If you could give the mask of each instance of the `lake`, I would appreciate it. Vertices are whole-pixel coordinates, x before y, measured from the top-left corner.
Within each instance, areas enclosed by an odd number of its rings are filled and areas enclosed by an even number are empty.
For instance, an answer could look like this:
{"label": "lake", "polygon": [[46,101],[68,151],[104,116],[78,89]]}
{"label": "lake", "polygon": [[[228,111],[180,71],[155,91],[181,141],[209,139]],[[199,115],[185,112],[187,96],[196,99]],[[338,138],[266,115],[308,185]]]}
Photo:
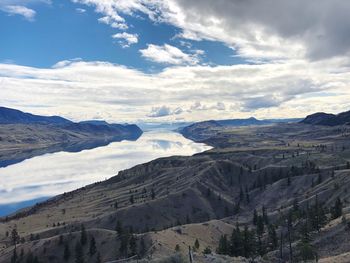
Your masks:
{"label": "lake", "polygon": [[74,190],[83,186],[99,181],[107,179],[117,174],[121,170],[127,169],[139,164],[153,160],[160,157],[164,157],[176,155],[189,156],[212,148],[204,144],[196,143],[185,138],[180,134],[169,131],[152,131],[144,133],[137,141],[129,141],[113,142],[108,145],[78,152],[59,152],[46,154],[28,159],[15,164],[0,168],[0,216],[6,215],[19,209],[47,199],[53,196]]}

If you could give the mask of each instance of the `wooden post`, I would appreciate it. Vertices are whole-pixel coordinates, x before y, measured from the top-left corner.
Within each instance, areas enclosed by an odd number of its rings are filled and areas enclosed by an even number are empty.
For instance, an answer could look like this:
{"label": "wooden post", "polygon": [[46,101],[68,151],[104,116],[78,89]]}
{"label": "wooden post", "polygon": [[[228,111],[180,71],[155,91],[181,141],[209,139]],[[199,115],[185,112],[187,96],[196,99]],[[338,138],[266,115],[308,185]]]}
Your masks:
{"label": "wooden post", "polygon": [[189,257],[190,263],[193,263],[193,256],[192,251],[190,245],[189,248]]}

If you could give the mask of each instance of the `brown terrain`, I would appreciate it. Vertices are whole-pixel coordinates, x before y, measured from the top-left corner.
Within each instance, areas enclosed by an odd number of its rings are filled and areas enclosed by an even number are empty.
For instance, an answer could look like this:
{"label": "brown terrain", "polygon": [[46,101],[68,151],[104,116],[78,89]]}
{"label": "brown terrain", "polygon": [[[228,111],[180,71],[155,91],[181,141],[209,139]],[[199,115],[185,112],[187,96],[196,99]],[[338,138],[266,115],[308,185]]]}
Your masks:
{"label": "brown terrain", "polygon": [[[212,150],[189,157],[176,156],[158,159],[121,172],[108,180],[66,193],[2,219],[0,225],[0,262],[10,262],[16,247],[16,256],[25,262],[29,255],[36,256],[39,262],[77,262],[77,253],[81,253],[85,262],[123,262],[118,260],[129,258],[128,262],[139,260],[143,262],[187,262],[189,246],[193,252],[194,262],[300,262],[309,260],[323,262],[350,262],[350,217],[349,213],[350,183],[350,129],[345,126],[327,127],[293,123],[254,127],[225,127],[208,125],[196,131],[186,130],[186,136],[194,140],[201,141],[213,146]],[[248,248],[238,241],[237,246],[233,245],[232,252],[219,248],[224,235],[235,240],[235,234],[231,235],[238,226],[242,234],[245,227],[251,235],[252,246]],[[92,237],[95,241],[97,251],[89,254]],[[15,229],[20,237],[15,245],[11,235]],[[257,214],[259,223],[254,222],[254,209]],[[241,245],[245,247],[237,253],[237,247]],[[270,240],[277,236],[277,244]],[[68,249],[70,256],[64,257]],[[258,232],[262,224],[263,230]],[[87,236],[86,245],[83,240]],[[271,234],[272,228],[276,235]],[[336,206],[338,200],[342,203]]]}

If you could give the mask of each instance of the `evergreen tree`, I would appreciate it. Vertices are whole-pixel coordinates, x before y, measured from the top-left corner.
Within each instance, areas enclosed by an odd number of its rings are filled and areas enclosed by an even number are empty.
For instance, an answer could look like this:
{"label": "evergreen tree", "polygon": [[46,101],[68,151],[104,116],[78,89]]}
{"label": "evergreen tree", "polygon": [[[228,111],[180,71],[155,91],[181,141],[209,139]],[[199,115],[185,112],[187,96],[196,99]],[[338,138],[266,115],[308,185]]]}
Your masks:
{"label": "evergreen tree", "polygon": [[269,223],[269,222],[265,206],[262,206],[262,210],[263,220],[266,225],[270,224]]}
{"label": "evergreen tree", "polygon": [[15,249],[20,238],[19,233],[18,235],[17,229],[14,228],[11,233],[11,237],[13,244],[15,247]]}
{"label": "evergreen tree", "polygon": [[247,258],[255,254],[255,246],[256,248],[255,239],[255,234],[249,230],[247,226],[245,226],[243,233],[243,244],[244,254],[243,256]]}
{"label": "evergreen tree", "polygon": [[228,254],[228,250],[229,244],[228,245],[227,235],[222,235],[220,238],[219,243],[219,247],[218,245],[217,252],[218,254],[222,254],[226,255]]}
{"label": "evergreen tree", "polygon": [[301,258],[304,262],[315,259],[316,253],[314,248],[311,244],[311,237],[309,231],[308,221],[307,221],[301,226],[300,230],[300,233],[301,237],[300,241],[297,246],[297,248]]}
{"label": "evergreen tree", "polygon": [[242,201],[243,201],[244,195],[244,193],[241,185],[240,189],[239,200]]}
{"label": "evergreen tree", "polygon": [[275,250],[278,246],[278,239],[275,227],[274,225],[269,225],[268,227],[268,231],[269,245],[271,249],[271,250]]}
{"label": "evergreen tree", "polygon": [[130,199],[130,203],[133,204],[134,204],[134,195],[131,195],[129,201]]}
{"label": "evergreen tree", "polygon": [[257,234],[260,238],[263,235],[264,231],[264,222],[263,217],[259,215],[257,218],[257,225],[256,232],[257,230]]}
{"label": "evergreen tree", "polygon": [[301,259],[305,262],[309,261],[310,260],[314,260],[316,255],[314,249],[310,243],[302,241],[297,244],[297,249],[300,255]]}
{"label": "evergreen tree", "polygon": [[85,227],[82,223],[81,225],[81,229],[80,242],[82,246],[85,246],[87,242],[87,234],[85,228]]}
{"label": "evergreen tree", "polygon": [[58,244],[61,245],[62,245],[64,240],[63,241],[63,236],[61,235],[59,236],[59,240]]}
{"label": "evergreen tree", "polygon": [[234,228],[232,233],[231,235],[229,247],[229,255],[232,256],[238,257],[239,256],[243,256],[244,254],[243,238],[242,237],[241,232],[237,223],[235,228]]}
{"label": "evergreen tree", "polygon": [[89,251],[90,256],[93,256],[96,252],[97,251],[96,246],[96,242],[94,237],[92,236],[90,240]]}
{"label": "evergreen tree", "polygon": [[256,227],[258,219],[258,215],[256,209],[254,209],[253,219],[253,223]]}
{"label": "evergreen tree", "polygon": [[206,247],[203,251],[204,256],[205,255],[213,253],[212,252],[210,248],[208,247]]}
{"label": "evergreen tree", "polygon": [[321,184],[322,182],[322,174],[320,173],[319,172],[317,180],[317,184]]}
{"label": "evergreen tree", "polygon": [[153,188],[151,190],[151,197],[153,201],[155,198],[155,192]]}
{"label": "evergreen tree", "polygon": [[200,245],[198,239],[196,239],[194,245],[194,247],[197,251],[199,249]]}
{"label": "evergreen tree", "polygon": [[332,219],[335,219],[341,216],[342,216],[342,206],[343,206],[341,201],[339,197],[336,200],[335,204],[332,208],[331,211],[331,215]]}
{"label": "evergreen tree", "polygon": [[123,233],[123,229],[122,224],[120,220],[117,220],[116,226],[115,229],[118,234],[118,235],[122,235]]}

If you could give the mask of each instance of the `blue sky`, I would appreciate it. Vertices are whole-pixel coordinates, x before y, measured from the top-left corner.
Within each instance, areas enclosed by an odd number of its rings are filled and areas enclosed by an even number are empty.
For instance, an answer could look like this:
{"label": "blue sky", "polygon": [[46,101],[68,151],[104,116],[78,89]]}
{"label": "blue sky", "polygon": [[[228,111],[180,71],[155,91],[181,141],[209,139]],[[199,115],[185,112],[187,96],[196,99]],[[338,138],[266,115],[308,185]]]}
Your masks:
{"label": "blue sky", "polygon": [[175,122],[250,117],[271,118],[301,117],[316,111],[340,112],[350,108],[350,37],[348,33],[350,29],[350,3],[346,0],[333,1],[273,0],[257,1],[223,0],[213,5],[211,0],[31,0],[1,0],[0,5],[0,105],[44,115],[60,115],[75,120],[100,119],[115,122]]}
{"label": "blue sky", "polygon": [[32,22],[19,15],[12,15],[6,12],[0,12],[0,24],[5,26],[0,27],[0,35],[5,36],[0,43],[0,62],[11,62],[21,65],[44,68],[53,66],[59,61],[77,59],[88,61],[106,61],[138,69],[147,72],[159,71],[167,65],[155,63],[141,56],[140,49],[145,49],[148,44],[162,45],[167,44],[180,48],[185,52],[199,49],[205,52],[200,59],[200,64],[216,64],[227,65],[244,62],[239,58],[235,56],[234,50],[217,41],[199,41],[183,40],[173,37],[180,33],[179,29],[166,23],[155,23],[151,21],[142,13],[136,13],[132,16],[125,16],[127,22],[130,26],[129,33],[138,34],[138,42],[126,48],[119,44],[117,39],[113,39],[111,35],[124,32],[97,21],[102,16],[95,12],[93,7],[77,4],[68,0],[54,1],[50,4],[37,3],[31,6],[37,13]]}

